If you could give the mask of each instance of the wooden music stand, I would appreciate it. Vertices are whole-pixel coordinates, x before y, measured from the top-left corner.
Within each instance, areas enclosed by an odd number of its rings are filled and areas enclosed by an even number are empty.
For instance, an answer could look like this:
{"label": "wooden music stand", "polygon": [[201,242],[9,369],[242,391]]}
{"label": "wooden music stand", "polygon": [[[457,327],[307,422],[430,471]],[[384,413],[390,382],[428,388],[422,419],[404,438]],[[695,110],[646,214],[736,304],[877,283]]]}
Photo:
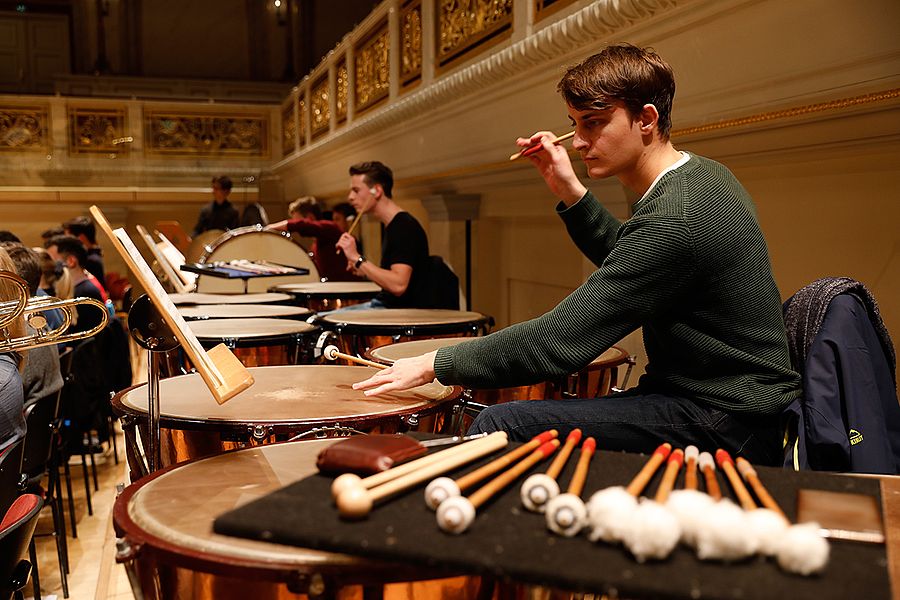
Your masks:
{"label": "wooden music stand", "polygon": [[191,238],[184,230],[178,221],[158,221],[156,225],[157,232],[165,235],[168,240],[183,254],[186,254],[191,242]]}
{"label": "wooden music stand", "polygon": [[101,210],[96,206],[91,206],[90,211],[95,223],[102,229],[145,290],[151,301],[181,344],[184,351],[206,384],[216,401],[221,404],[252,385],[254,380],[250,373],[224,344],[219,344],[207,352],[201,345],[168,296],[124,229],[113,230]]}
{"label": "wooden music stand", "polygon": [[162,270],[175,293],[187,293],[191,291],[190,287],[185,285],[166,257],[160,250],[150,233],[141,225],[136,226],[138,232],[148,247],[154,259]]}
{"label": "wooden music stand", "polygon": [[181,281],[193,291],[196,287],[197,274],[180,269],[186,263],[186,259],[183,253],[168,239],[163,232],[155,231],[160,240],[157,245],[164,258],[166,258],[172,267],[176,274],[180,277]]}

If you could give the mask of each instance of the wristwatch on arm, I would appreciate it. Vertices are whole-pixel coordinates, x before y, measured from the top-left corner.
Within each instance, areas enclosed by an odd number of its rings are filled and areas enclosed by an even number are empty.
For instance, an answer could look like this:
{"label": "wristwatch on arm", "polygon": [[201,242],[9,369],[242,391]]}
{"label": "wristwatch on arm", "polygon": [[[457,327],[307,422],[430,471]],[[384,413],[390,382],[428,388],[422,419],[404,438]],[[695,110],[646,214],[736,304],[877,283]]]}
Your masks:
{"label": "wristwatch on arm", "polygon": [[367,259],[362,255],[360,255],[354,264],[354,270],[358,270]]}

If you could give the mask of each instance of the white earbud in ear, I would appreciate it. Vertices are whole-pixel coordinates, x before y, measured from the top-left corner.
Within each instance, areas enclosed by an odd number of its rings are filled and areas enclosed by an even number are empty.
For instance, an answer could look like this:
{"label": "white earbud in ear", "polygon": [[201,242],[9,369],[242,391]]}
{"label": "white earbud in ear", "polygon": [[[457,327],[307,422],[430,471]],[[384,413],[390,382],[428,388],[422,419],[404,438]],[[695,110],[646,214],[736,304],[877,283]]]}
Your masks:
{"label": "white earbud in ear", "polygon": [[369,187],[370,194],[375,195],[376,195],[376,188],[372,187],[370,189]]}

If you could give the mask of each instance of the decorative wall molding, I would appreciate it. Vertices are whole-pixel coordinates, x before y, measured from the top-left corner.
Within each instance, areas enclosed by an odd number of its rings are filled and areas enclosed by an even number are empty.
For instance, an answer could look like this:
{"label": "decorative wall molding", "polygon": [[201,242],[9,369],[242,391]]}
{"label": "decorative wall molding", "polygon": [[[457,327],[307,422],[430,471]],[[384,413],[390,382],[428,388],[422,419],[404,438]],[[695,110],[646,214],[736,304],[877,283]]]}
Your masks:
{"label": "decorative wall molding", "polygon": [[6,105],[0,107],[0,152],[49,152],[51,148],[49,112],[49,105]]}
{"label": "decorative wall molding", "polygon": [[[464,96],[475,93],[513,78],[535,67],[561,57],[628,27],[658,16],[676,7],[688,4],[695,0],[617,0],[593,3],[578,11],[547,26],[526,39],[497,52],[476,63],[439,78],[435,82],[386,105],[368,115],[356,119],[346,127],[307,147],[274,167],[279,169],[302,156],[336,142],[344,144],[353,139],[401,124],[407,120]],[[360,74],[357,66],[357,89],[360,84]]]}

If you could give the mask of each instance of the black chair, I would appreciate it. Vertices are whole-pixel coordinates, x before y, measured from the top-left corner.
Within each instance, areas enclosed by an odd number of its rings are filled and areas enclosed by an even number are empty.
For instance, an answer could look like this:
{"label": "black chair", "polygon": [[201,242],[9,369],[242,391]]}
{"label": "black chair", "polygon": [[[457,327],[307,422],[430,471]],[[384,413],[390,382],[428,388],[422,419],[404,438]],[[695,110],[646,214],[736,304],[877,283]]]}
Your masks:
{"label": "black chair", "polygon": [[[68,587],[66,575],[69,571],[65,519],[63,510],[61,486],[58,461],[58,449],[56,443],[60,391],[41,399],[26,408],[26,420],[27,430],[22,461],[22,473],[20,483],[22,492],[35,494],[42,498],[44,506],[50,506],[52,512],[53,528],[52,533],[36,535],[52,535],[55,539],[57,549],[61,581],[64,597],[68,598]],[[48,475],[47,489],[42,486],[44,474]]]}
{"label": "black chair", "polygon": [[[21,600],[23,596],[21,591],[25,586],[31,573],[32,564],[35,560],[35,552],[32,540],[38,517],[42,504],[40,497],[32,494],[25,494],[18,497],[11,507],[6,511],[0,525],[0,600],[8,600],[14,595],[17,600]],[[35,589],[40,590],[36,572],[33,577]],[[29,549],[31,563],[23,558],[27,549]],[[38,590],[34,598],[41,597]]]}
{"label": "black chair", "polygon": [[10,507],[19,495],[19,475],[21,471],[21,466],[24,447],[24,439],[17,441],[10,445],[0,453],[0,514],[5,514]]}

